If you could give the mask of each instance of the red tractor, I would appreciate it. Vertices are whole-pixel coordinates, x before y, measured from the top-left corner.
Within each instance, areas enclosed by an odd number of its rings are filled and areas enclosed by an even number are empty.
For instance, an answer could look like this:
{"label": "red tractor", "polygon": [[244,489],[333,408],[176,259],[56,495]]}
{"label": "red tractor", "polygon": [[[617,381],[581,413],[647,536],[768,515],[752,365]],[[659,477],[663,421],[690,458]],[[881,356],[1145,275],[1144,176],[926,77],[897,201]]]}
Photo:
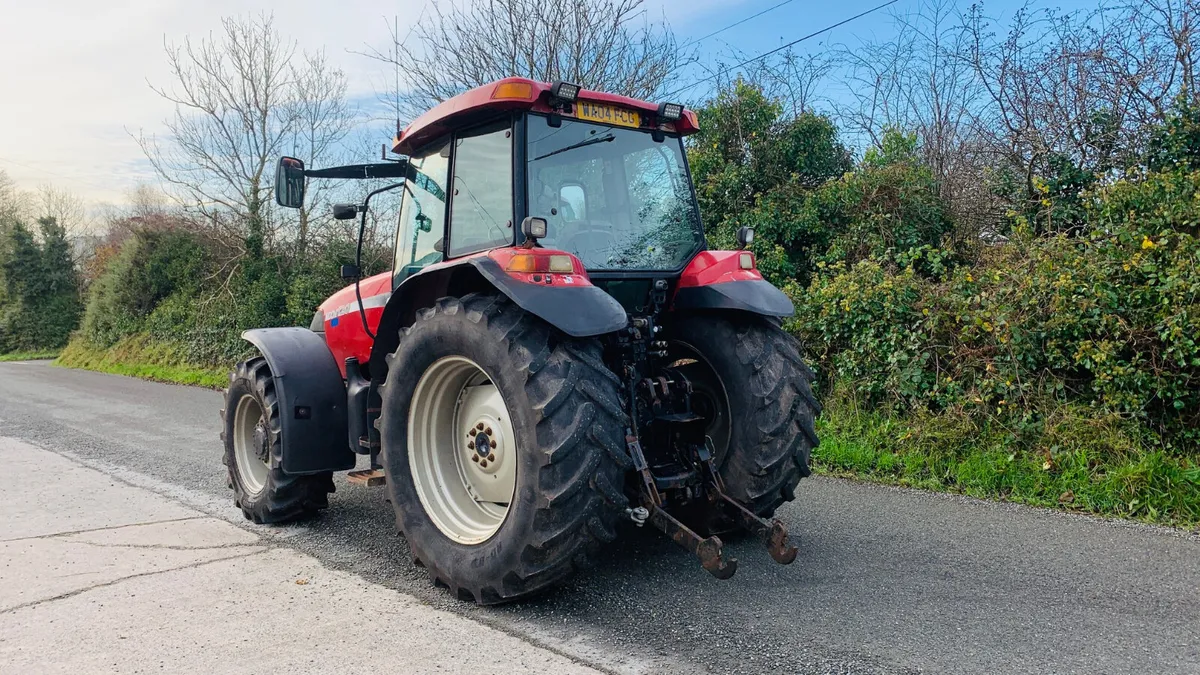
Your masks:
{"label": "red tractor", "polygon": [[[387,485],[398,528],[408,540],[414,561],[458,597],[486,604],[514,600],[563,581],[617,534],[620,521],[649,522],[692,552],[712,575],[726,579],[737,569],[716,534],[744,529],[761,538],[774,560],[787,565],[797,556],[782,523],[770,518],[808,472],[818,405],[811,392],[812,373],[779,320],[794,311],[788,297],[761,277],[751,251],[707,251],[682,138],[698,130],[696,114],[675,103],[656,104],[584,89],[577,85],[510,78],[463,93],[426,112],[398,135],[391,150],[402,159],[312,171],[294,157],[279,160],[275,198],[284,208],[301,206],[307,178],[395,179],[357,205],[335,205],[336,219],[361,217],[359,247],[371,197],[395,189],[402,193],[393,271],[360,279],[359,264],[343,267],[342,276],[354,282],[321,304],[310,328],[260,328],[243,334],[260,354],[236,366],[225,400],[224,457],[237,504],[248,519],[266,524],[300,518],[327,506],[334,471],[354,470],[358,453],[371,456],[371,469],[350,473],[352,482]],[[754,234],[744,227],[737,236],[742,250]]]}

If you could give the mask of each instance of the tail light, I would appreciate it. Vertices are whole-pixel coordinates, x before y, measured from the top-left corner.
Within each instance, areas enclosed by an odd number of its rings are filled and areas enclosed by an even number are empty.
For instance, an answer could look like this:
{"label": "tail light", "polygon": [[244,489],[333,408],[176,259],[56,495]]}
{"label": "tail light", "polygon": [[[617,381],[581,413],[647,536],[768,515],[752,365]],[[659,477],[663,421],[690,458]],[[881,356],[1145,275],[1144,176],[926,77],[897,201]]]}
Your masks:
{"label": "tail light", "polygon": [[569,274],[575,271],[573,259],[569,254],[561,254],[539,255],[528,253],[519,253],[510,258],[505,268],[507,273],[565,273]]}
{"label": "tail light", "polygon": [[547,285],[590,285],[590,281],[581,261],[573,255],[559,250],[536,248],[505,248],[489,252],[488,256],[498,264],[508,276],[523,282]]}

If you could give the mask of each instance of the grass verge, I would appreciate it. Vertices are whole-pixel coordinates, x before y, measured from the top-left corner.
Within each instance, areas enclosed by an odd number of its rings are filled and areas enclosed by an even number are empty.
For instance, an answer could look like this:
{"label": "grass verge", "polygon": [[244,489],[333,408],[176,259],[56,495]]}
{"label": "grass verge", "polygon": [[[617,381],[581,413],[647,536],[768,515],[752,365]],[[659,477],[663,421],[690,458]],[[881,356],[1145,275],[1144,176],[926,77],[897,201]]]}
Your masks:
{"label": "grass verge", "polygon": [[89,344],[77,338],[64,349],[55,361],[55,365],[129,376],[169,383],[181,384],[220,389],[227,386],[230,368],[188,364],[179,359],[179,348],[168,343],[156,342],[146,335],[135,335],[123,339],[108,349]]}
{"label": "grass verge", "polygon": [[982,422],[956,410],[900,416],[862,410],[837,397],[828,402],[818,426],[821,442],[814,454],[814,466],[821,472],[886,483],[1182,527],[1200,527],[1200,464],[1196,457],[1167,452],[1156,446],[1136,424],[1081,407],[1063,406],[1047,418],[1036,432],[1015,433],[998,423]]}
{"label": "grass verge", "polygon": [[61,353],[57,351],[39,351],[37,352],[16,352],[5,354],[0,354],[0,362],[38,360],[54,359]]}

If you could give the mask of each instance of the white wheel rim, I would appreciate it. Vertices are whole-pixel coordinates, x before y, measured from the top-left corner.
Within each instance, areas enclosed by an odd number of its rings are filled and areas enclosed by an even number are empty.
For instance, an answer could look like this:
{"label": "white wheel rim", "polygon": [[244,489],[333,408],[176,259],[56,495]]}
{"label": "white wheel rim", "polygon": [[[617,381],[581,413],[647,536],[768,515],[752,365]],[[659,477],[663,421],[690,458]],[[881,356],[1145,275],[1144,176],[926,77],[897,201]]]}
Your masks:
{"label": "white wheel rim", "polygon": [[264,489],[270,468],[269,463],[270,434],[267,422],[264,418],[262,408],[254,397],[248,394],[240,399],[235,410],[233,429],[234,452],[239,474],[244,488],[249,494],[258,494]]}
{"label": "white wheel rim", "polygon": [[494,535],[506,518],[515,491],[518,456],[514,429],[502,395],[482,368],[468,358],[453,356],[440,359],[429,366],[417,384],[410,407],[407,443],[410,469],[414,486],[425,512],[440,531],[453,541],[464,544],[479,544]]}

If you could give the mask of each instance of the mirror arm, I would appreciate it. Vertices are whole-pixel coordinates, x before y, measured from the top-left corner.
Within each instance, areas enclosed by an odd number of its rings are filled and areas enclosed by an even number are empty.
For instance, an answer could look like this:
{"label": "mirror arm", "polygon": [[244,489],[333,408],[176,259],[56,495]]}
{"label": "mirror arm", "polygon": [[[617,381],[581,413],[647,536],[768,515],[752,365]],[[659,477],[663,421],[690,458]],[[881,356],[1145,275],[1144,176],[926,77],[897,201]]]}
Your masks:
{"label": "mirror arm", "polygon": [[401,182],[385,186],[369,193],[366,197],[361,208],[360,226],[357,239],[355,264],[360,273],[355,280],[355,294],[358,305],[360,318],[365,332],[371,339],[375,339],[375,333],[370,330],[367,320],[361,294],[360,284],[361,278],[363,241],[365,233],[366,218],[370,200],[376,195],[404,186],[405,182]]}

